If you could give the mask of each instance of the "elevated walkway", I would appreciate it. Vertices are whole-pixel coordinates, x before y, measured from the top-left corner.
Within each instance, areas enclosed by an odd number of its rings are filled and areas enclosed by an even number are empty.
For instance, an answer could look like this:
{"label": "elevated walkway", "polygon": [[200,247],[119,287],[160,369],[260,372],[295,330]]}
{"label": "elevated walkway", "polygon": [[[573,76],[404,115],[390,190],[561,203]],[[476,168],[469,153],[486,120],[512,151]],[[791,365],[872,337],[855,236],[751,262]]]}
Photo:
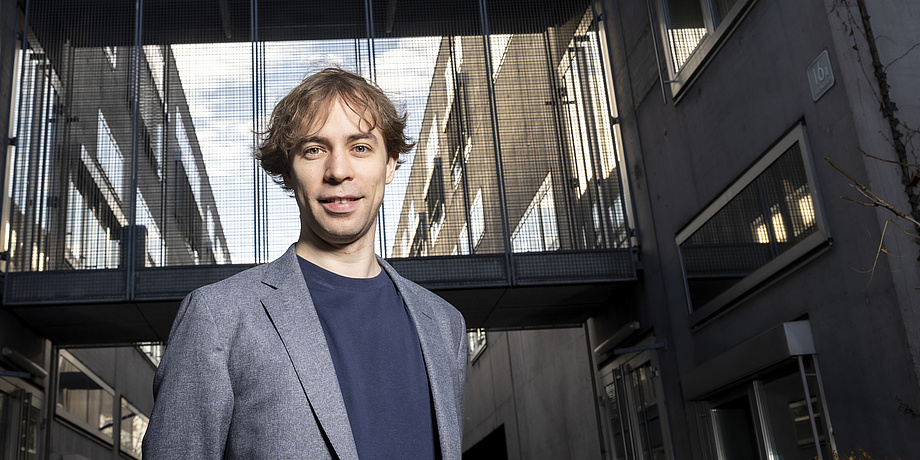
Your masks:
{"label": "elevated walkway", "polygon": [[[403,258],[389,259],[390,263],[404,276],[432,290],[452,303],[463,313],[469,327],[501,329],[562,326],[581,323],[597,308],[609,302],[618,288],[635,281],[636,275],[631,249],[608,250]],[[4,308],[21,318],[28,326],[58,345],[107,345],[165,341],[182,298],[196,288],[225,278],[253,266],[235,263],[231,265],[204,265],[138,269],[130,274],[124,269],[96,270],[69,270],[7,273],[4,282]],[[129,276],[133,279],[133,285],[128,285]]]}

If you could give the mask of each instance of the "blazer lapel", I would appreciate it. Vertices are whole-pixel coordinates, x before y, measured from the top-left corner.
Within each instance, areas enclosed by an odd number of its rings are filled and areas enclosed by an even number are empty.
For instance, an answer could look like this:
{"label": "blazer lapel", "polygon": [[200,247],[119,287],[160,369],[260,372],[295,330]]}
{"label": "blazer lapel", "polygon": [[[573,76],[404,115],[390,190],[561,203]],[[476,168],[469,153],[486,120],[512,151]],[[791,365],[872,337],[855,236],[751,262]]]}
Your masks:
{"label": "blazer lapel", "polygon": [[382,259],[377,260],[391,278],[401,294],[416,328],[418,334],[424,360],[435,411],[438,433],[441,446],[442,458],[461,458],[460,446],[449,440],[460,435],[460,429],[455,416],[457,410],[453,392],[455,382],[451,381],[454,375],[450,368],[456,360],[455,351],[445,344],[446,340],[428,304],[420,301],[420,296],[413,292],[419,288],[411,284]]}
{"label": "blazer lapel", "polygon": [[322,328],[302,274],[293,246],[282,257],[266,266],[263,283],[274,288],[262,298],[263,305],[284,345],[317,420],[339,458],[346,459],[357,459],[357,450],[331,357]]}

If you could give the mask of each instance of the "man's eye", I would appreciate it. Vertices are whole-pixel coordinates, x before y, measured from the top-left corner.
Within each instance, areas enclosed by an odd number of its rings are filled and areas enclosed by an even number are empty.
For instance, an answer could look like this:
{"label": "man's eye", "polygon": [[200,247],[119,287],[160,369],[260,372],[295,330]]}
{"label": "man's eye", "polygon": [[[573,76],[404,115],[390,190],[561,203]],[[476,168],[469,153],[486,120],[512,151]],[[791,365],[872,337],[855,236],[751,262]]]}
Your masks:
{"label": "man's eye", "polygon": [[314,147],[306,147],[303,151],[304,155],[308,155],[312,156],[317,155],[322,151],[319,147],[312,146]]}
{"label": "man's eye", "polygon": [[369,152],[369,148],[365,145],[355,145],[354,149],[356,153],[367,153]]}

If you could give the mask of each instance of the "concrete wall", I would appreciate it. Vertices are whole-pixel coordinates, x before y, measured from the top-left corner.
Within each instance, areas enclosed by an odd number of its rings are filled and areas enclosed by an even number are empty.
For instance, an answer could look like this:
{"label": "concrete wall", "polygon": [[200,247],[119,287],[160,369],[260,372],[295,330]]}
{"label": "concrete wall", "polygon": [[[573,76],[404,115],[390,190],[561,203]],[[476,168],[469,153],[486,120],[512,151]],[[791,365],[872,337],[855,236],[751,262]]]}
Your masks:
{"label": "concrete wall", "polygon": [[601,449],[597,416],[594,403],[591,366],[586,351],[587,345],[584,330],[575,328],[531,331],[487,332],[487,346],[479,358],[467,368],[466,401],[463,450],[467,451],[503,424],[509,459],[585,459],[600,458]]}

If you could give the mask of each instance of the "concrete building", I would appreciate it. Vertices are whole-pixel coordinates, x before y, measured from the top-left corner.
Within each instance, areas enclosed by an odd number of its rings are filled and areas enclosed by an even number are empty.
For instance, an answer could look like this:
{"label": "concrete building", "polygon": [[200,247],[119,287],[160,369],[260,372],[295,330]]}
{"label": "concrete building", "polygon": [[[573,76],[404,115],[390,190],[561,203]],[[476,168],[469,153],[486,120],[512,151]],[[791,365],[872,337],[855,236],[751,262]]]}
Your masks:
{"label": "concrete building", "polygon": [[[3,124],[11,134],[4,160],[3,244],[4,308],[0,315],[0,459],[65,458],[141,458],[140,444],[153,403],[151,384],[162,346],[136,336],[126,340],[105,324],[92,325],[97,317],[120,316],[98,305],[79,311],[81,301],[98,296],[118,299],[129,288],[126,280],[136,269],[155,269],[162,266],[227,263],[230,257],[189,108],[169,46],[146,46],[138,52],[116,43],[99,47],[61,34],[47,19],[33,21],[25,31],[16,26],[26,18],[15,2],[1,2],[0,16],[3,26],[4,99]],[[49,320],[40,329],[27,321],[46,314]],[[46,5],[36,5],[31,13],[47,13]],[[10,305],[24,306],[27,311],[11,313]],[[47,315],[57,309],[75,314]]]}
{"label": "concrete building", "polygon": [[895,227],[916,234],[916,227],[881,207],[865,207],[839,197],[868,202],[850,183],[858,182],[907,215],[916,216],[916,142],[911,136],[920,122],[915,82],[920,74],[917,28],[908,25],[920,15],[917,5],[909,2],[772,2],[739,0],[732,2],[604,2],[603,7],[613,78],[640,248],[641,281],[622,294],[618,302],[630,304],[628,316],[614,306],[588,320],[590,343],[594,348],[609,458],[831,458],[832,449],[845,453],[861,448],[876,458],[909,458],[918,454],[916,407],[920,404],[918,354],[918,240]]}

